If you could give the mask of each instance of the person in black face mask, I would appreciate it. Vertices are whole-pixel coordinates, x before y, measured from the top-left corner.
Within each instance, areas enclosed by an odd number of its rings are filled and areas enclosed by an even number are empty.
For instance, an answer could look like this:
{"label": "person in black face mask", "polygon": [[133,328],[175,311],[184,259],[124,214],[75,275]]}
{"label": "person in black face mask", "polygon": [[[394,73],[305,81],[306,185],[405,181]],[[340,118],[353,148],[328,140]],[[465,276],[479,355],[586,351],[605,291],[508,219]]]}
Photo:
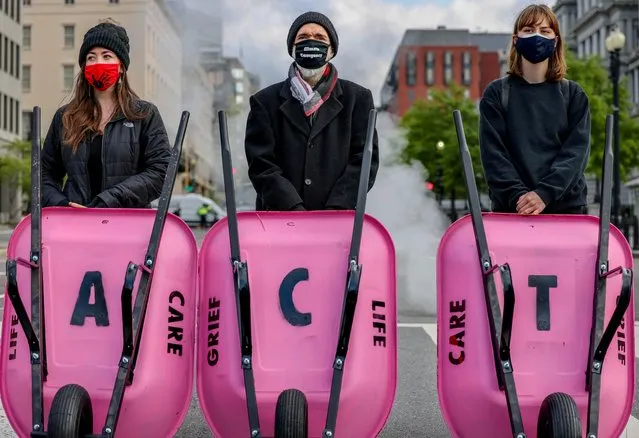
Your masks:
{"label": "person in black face mask", "polygon": [[[339,78],[337,70],[331,61],[338,52],[338,35],[331,21],[323,14],[309,11],[299,16],[293,23],[288,34],[287,43],[288,53],[294,60],[289,69],[287,79],[263,89],[250,98],[250,111],[247,122],[245,144],[249,177],[257,193],[256,210],[273,210],[277,211],[343,209],[351,210],[355,208],[367,128],[369,110],[375,108],[371,91],[353,82]],[[378,169],[379,158],[377,133],[375,132],[373,156],[368,190],[373,187]]]}
{"label": "person in black face mask", "polygon": [[588,98],[579,84],[564,78],[567,69],[557,17],[547,5],[529,5],[519,15],[514,26],[508,75],[488,84],[480,103],[480,129],[479,138],[482,163],[494,212],[515,213],[526,215],[545,213],[566,214],[587,214],[587,188],[584,174],[589,160],[591,123]]}

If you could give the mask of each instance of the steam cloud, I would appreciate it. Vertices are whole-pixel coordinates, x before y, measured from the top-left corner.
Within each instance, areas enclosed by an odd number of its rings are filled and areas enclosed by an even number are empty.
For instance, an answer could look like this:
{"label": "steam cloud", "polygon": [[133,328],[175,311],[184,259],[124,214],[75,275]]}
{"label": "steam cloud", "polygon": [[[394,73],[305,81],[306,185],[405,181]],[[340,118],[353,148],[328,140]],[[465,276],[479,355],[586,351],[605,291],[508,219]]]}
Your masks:
{"label": "steam cloud", "polygon": [[401,314],[411,316],[434,316],[436,312],[436,254],[440,239],[450,222],[439,208],[435,200],[425,194],[423,167],[417,163],[411,166],[399,164],[396,157],[403,147],[404,141],[402,134],[389,113],[379,112],[377,121],[380,155],[380,167],[375,185],[369,194],[367,205],[367,213],[379,220],[388,230],[394,241],[397,258],[397,270],[398,310]]}

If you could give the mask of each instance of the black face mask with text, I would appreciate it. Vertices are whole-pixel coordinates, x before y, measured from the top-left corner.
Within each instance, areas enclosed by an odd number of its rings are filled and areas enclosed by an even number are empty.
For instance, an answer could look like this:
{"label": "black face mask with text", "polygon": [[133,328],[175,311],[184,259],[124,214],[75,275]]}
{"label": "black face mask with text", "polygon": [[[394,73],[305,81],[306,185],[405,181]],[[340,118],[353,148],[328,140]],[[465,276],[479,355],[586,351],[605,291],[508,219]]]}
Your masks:
{"label": "black face mask with text", "polygon": [[301,67],[308,69],[315,69],[323,67],[327,62],[329,47],[329,45],[320,41],[310,39],[299,42],[295,46],[295,62]]}

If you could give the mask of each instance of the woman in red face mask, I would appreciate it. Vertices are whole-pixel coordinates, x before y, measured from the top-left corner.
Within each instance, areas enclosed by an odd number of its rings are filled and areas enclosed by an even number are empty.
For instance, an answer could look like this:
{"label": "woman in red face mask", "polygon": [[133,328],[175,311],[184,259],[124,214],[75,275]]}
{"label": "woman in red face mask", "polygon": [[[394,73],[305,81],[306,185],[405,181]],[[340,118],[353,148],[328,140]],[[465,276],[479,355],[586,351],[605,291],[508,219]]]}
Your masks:
{"label": "woman in red face mask", "polygon": [[[130,87],[127,77],[129,62],[129,40],[125,29],[111,21],[95,25],[86,33],[79,54],[79,63],[82,70],[77,79],[73,96],[69,104],[62,107],[55,113],[44,143],[42,154],[42,206],[98,207],[107,208],[145,208],[160,195],[170,156],[170,144],[163,121],[156,106],[139,98]],[[66,175],[67,180],[63,188],[63,180]]]}

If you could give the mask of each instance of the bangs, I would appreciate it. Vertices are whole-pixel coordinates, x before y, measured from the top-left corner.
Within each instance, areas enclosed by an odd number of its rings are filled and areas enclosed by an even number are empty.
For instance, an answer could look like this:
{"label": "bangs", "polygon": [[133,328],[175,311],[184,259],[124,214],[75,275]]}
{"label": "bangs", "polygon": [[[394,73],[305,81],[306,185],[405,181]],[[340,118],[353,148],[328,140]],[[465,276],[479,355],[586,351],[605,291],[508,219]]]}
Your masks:
{"label": "bangs", "polygon": [[546,20],[555,33],[559,33],[558,22],[555,15],[549,7],[545,5],[530,5],[522,11],[515,23],[514,31],[513,34],[516,34],[524,28],[537,26]]}

